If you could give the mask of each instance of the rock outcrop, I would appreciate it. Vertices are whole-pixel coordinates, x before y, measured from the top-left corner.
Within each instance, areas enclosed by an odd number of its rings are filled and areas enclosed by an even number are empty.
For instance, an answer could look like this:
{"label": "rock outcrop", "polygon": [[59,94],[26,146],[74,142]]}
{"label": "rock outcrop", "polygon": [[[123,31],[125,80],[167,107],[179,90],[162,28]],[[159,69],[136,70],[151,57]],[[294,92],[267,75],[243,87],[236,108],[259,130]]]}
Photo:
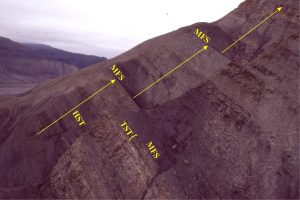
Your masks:
{"label": "rock outcrop", "polygon": [[[220,20],[211,24],[198,23],[147,41],[119,56],[41,85],[21,96],[0,102],[0,198],[115,198],[154,199],[172,198],[215,199],[219,198],[274,199],[299,199],[299,24],[298,3],[293,0],[278,1],[272,0],[247,0],[236,9]],[[125,75],[125,79],[110,86],[78,109],[87,124],[79,127],[72,115],[68,115],[56,124],[41,134],[36,136],[37,131],[51,123],[71,108],[115,78],[110,68],[115,63]],[[194,34],[195,28],[199,28],[211,37],[208,50],[194,58],[177,71],[134,100],[133,96],[201,48],[203,44]],[[224,54],[219,53],[242,34],[255,25],[279,6],[283,7],[281,11],[234,47]],[[130,141],[120,125],[125,121],[138,136]],[[152,156],[147,145],[150,141],[154,144],[160,155],[157,159]]]}

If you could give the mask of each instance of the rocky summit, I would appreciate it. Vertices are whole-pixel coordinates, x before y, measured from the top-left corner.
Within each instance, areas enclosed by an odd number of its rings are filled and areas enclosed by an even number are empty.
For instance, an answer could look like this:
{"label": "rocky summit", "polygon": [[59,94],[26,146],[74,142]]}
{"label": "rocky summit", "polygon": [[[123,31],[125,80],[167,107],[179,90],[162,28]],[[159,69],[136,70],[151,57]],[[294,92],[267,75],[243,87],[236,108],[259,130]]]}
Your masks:
{"label": "rocky summit", "polygon": [[[0,198],[47,198],[164,199],[299,199],[299,2],[294,0],[246,0],[236,9],[221,19],[213,23],[197,23],[146,41],[121,55],[44,83],[24,94],[0,102]],[[135,98],[138,93],[162,77],[196,52],[206,45],[207,49],[188,61],[175,71]],[[41,133],[37,133],[104,86],[107,87]],[[273,15],[253,31],[225,52],[222,53],[227,47],[273,13]],[[115,83],[108,84],[115,79]]]}

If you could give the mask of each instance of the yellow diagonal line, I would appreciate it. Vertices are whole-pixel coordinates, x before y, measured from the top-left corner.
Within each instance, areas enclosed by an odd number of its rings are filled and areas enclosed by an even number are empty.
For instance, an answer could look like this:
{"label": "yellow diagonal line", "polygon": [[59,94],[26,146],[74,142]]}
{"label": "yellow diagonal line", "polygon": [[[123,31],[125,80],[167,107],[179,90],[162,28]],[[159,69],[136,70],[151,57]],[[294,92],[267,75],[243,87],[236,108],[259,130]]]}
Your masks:
{"label": "yellow diagonal line", "polygon": [[207,46],[205,46],[200,50],[198,51],[194,54],[185,60],[170,71],[160,78],[148,86],[143,90],[133,97],[133,99],[144,93],[145,91],[149,89],[156,84],[169,75],[184,64],[193,58],[204,50],[208,49],[207,48]]}
{"label": "yellow diagonal line", "polygon": [[55,124],[67,115],[80,106],[92,98],[107,87],[115,82],[115,80],[112,80],[112,81],[94,93],[85,99],[77,105],[64,114],[56,120],[46,127],[37,133],[37,135],[38,135]]}
{"label": "yellow diagonal line", "polygon": [[271,17],[275,14],[275,13],[280,12],[280,8],[278,11],[278,7],[276,11],[275,11],[267,17],[254,27],[246,33],[243,35],[237,40],[221,52],[222,53],[224,53],[225,52],[241,40],[249,34],[258,27]]}

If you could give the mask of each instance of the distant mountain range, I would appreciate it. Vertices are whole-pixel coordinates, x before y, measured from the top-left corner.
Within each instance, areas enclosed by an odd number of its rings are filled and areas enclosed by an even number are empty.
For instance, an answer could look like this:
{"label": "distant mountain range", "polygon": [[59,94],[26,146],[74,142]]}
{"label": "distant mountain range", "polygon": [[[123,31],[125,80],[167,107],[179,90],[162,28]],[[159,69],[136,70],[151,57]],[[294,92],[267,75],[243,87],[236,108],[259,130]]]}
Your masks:
{"label": "distant mountain range", "polygon": [[90,55],[86,55],[77,53],[73,53],[58,49],[47,45],[41,44],[27,43],[23,43],[26,47],[30,48],[33,51],[35,55],[38,55],[45,58],[56,60],[70,64],[77,66],[78,68],[82,68],[93,64],[99,62],[106,60],[106,58],[105,57],[101,57]]}
{"label": "distant mountain range", "polygon": [[7,38],[0,37],[0,98],[23,93],[33,88],[38,84],[50,79],[71,73],[89,65],[106,60],[106,58],[68,52],[45,45],[39,44],[23,44],[15,42]]}

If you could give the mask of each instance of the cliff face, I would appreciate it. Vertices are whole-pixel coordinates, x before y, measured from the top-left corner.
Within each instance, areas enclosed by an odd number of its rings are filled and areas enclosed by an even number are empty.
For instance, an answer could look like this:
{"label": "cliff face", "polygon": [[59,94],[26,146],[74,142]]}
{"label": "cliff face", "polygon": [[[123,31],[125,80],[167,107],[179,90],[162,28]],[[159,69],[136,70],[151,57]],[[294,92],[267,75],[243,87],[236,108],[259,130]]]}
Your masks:
{"label": "cliff face", "polygon": [[[0,198],[270,198],[299,198],[299,85],[299,18],[297,2],[292,0],[280,1],[247,0],[235,10],[220,20],[211,24],[198,23],[147,41],[113,59],[108,60],[67,76],[56,79],[44,84],[21,96],[0,102],[0,168]],[[38,136],[37,131],[51,123],[85,98],[115,78],[110,69],[115,63],[125,75],[125,79],[109,87],[78,109],[85,121],[86,126],[79,126],[71,114]],[[193,33],[197,27],[211,37],[208,50],[200,54],[169,76],[143,94],[134,99],[132,97],[198,50],[204,45]],[[283,6],[282,10],[224,54],[220,53],[238,37],[253,27],[279,6]],[[130,141],[121,126],[125,121],[138,136]],[[154,144],[160,155],[156,160],[148,150],[149,141]]]}

